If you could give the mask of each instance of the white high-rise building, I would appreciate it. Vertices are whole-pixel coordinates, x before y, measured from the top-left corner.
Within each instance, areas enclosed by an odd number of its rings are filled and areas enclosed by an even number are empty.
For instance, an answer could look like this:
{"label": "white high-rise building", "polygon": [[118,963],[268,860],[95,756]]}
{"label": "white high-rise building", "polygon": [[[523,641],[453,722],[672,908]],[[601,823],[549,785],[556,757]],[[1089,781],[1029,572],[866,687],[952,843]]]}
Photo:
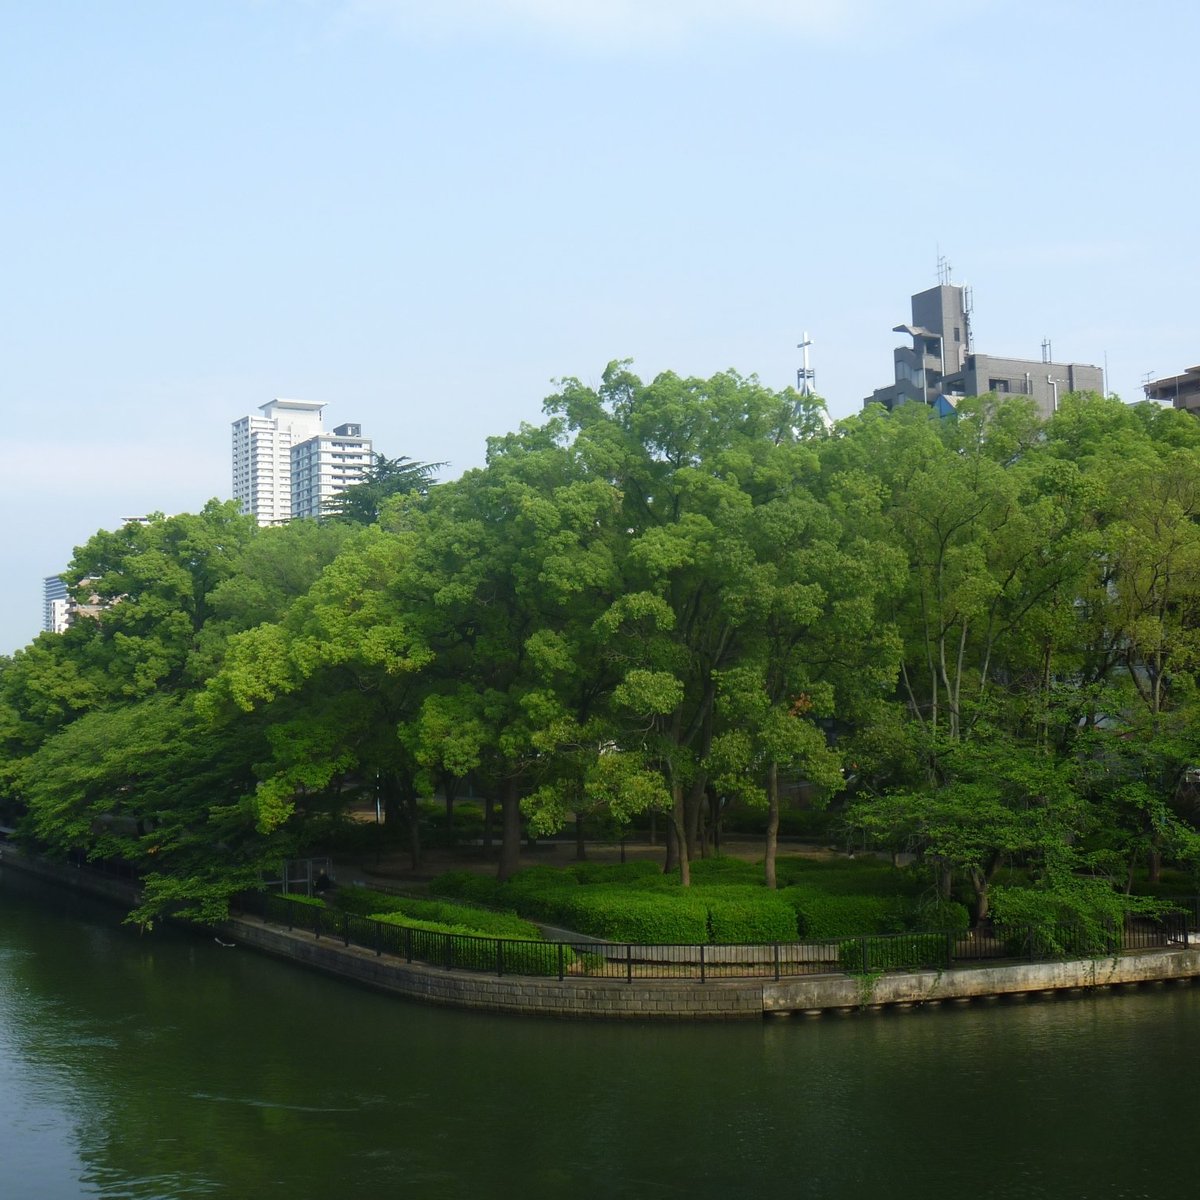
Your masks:
{"label": "white high-rise building", "polygon": [[65,580],[59,575],[44,577],[44,596],[43,631],[57,633],[64,633],[70,622],[70,612],[71,604]]}
{"label": "white high-rise building", "polygon": [[358,425],[342,425],[331,434],[322,431],[322,402],[278,398],[260,407],[261,416],[246,416],[232,423],[233,496],[244,512],[254,515],[260,525],[280,524],[294,517],[317,517],[336,494],[359,479],[372,461],[371,440],[363,438]]}
{"label": "white high-rise building", "polygon": [[371,442],[362,436],[360,424],[344,424],[334,428],[333,433],[322,433],[293,448],[291,466],[292,516],[318,518],[326,511],[327,502],[349,486],[359,481],[373,458]]}

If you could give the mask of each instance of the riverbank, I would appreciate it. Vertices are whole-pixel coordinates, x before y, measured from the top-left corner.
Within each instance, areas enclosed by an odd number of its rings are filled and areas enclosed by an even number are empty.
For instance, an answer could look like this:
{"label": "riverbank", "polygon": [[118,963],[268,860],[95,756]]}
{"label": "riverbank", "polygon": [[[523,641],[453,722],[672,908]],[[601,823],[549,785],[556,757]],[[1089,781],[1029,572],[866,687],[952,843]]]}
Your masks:
{"label": "riverbank", "polygon": [[[947,1003],[966,1004],[1003,997],[1012,999],[1137,987],[1168,982],[1186,984],[1200,977],[1200,947],[1183,946],[1095,959],[960,967],[937,971],[900,971],[861,976],[833,972],[786,979],[729,979],[709,980],[558,978],[493,975],[412,962],[247,915],[237,915],[218,930],[222,940],[405,998],[451,1007],[529,1015],[613,1019],[742,1020],[936,1006]],[[127,881],[109,878],[88,870],[47,863],[5,845],[0,864],[127,905],[136,901],[136,889]]]}

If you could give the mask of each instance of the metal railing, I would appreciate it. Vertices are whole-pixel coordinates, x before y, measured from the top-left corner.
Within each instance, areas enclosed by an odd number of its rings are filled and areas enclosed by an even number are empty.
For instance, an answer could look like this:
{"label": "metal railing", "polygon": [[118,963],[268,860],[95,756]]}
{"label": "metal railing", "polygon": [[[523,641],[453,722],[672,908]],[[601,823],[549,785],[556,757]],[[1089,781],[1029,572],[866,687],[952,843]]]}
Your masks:
{"label": "metal railing", "polygon": [[1129,916],[1122,926],[1011,926],[967,933],[921,932],[761,944],[639,944],[604,942],[536,941],[481,935],[453,934],[371,918],[275,894],[253,893],[242,896],[239,908],[266,921],[373,952],[436,967],[506,975],[608,979],[625,981],[673,979],[703,982],[738,979],[782,979],[818,974],[853,974],[926,969],[947,969],[957,965],[1031,962],[1110,956],[1145,950],[1185,948],[1189,943],[1189,916],[1178,912],[1155,919]]}

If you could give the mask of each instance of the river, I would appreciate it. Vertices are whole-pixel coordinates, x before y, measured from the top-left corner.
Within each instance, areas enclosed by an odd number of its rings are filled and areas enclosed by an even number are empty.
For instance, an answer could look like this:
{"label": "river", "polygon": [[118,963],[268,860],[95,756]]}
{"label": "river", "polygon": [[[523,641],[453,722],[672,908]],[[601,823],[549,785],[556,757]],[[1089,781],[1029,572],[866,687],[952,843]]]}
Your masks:
{"label": "river", "polygon": [[1180,1197],[1192,1194],[1198,1170],[1192,1138],[1200,1114],[1200,986],[981,1007],[726,1025],[560,1022],[433,1009],[377,994],[204,937],[166,929],[145,937],[121,925],[115,909],[0,867],[0,1196],[13,1200],[229,1198],[269,1200],[561,1198],[914,1197]]}

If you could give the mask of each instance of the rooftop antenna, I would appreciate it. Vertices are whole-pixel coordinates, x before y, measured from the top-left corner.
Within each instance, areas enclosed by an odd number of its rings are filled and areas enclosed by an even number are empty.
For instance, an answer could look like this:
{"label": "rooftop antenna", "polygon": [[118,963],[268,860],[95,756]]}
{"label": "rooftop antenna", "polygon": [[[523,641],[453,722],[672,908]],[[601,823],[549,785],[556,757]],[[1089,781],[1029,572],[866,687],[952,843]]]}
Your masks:
{"label": "rooftop antenna", "polygon": [[963,292],[963,310],[965,330],[965,344],[967,354],[973,353],[973,287],[964,285]]}
{"label": "rooftop antenna", "polygon": [[810,367],[809,356],[809,348],[814,344],[805,330],[802,342],[796,346],[802,350],[802,365],[797,371],[797,389],[801,395],[807,397],[814,394],[815,382],[815,370]]}
{"label": "rooftop antenna", "polygon": [[950,285],[952,281],[952,266],[944,255],[941,254],[939,249],[937,260],[937,270],[938,280],[940,285]]}
{"label": "rooftop antenna", "polygon": [[1043,339],[1041,344],[1042,356],[1042,362],[1048,364],[1052,362],[1052,346],[1051,341],[1048,337]]}

